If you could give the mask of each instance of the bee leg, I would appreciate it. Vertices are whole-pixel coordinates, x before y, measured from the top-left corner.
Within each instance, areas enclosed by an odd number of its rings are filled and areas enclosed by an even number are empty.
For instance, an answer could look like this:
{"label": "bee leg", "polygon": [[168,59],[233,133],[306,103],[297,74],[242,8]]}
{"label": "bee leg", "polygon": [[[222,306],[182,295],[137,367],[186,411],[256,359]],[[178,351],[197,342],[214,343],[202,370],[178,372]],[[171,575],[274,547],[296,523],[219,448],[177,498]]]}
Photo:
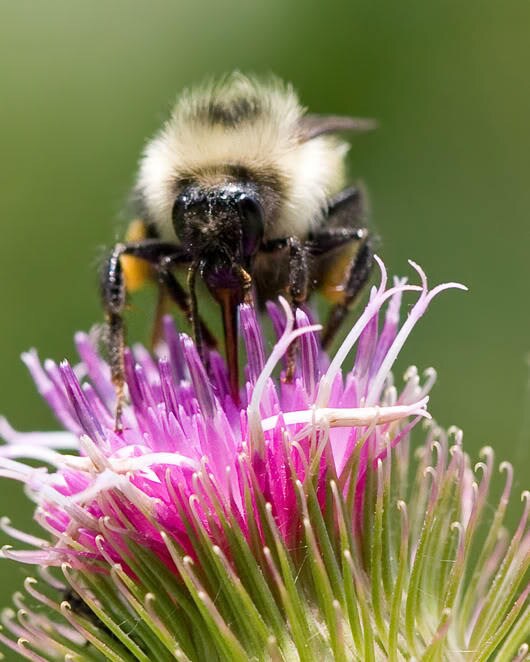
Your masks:
{"label": "bee leg", "polygon": [[313,260],[314,270],[318,282],[317,286],[324,296],[334,304],[331,310],[322,334],[321,341],[324,348],[329,347],[348,312],[352,307],[369,278],[373,264],[372,239],[368,230],[363,226],[365,213],[365,204],[362,190],[356,187],[350,187],[341,192],[330,201],[326,223],[308,239],[309,252]]}
{"label": "bee leg", "polygon": [[126,301],[126,290],[120,258],[125,248],[123,244],[117,244],[104,265],[101,282],[101,292],[107,325],[106,334],[106,341],[108,352],[108,359],[111,372],[111,379],[116,391],[115,426],[117,430],[121,430],[121,419],[125,397],[124,392],[125,377],[124,372],[125,327],[123,317],[123,313]]}
{"label": "bee leg", "polygon": [[169,313],[170,298],[165,288],[158,282],[157,295],[157,299],[153,323],[151,327],[150,349],[153,351],[163,339],[163,320],[165,315]]}
{"label": "bee leg", "polygon": [[348,313],[354,305],[358,297],[363,290],[370,276],[373,265],[373,254],[370,242],[367,236],[363,241],[355,256],[350,263],[344,283],[342,300],[334,305],[330,312],[322,333],[321,341],[324,349],[329,348],[334,339],[337,332]]}
{"label": "bee leg", "polygon": [[350,230],[362,227],[365,221],[366,211],[366,196],[362,188],[358,186],[350,186],[335,195],[330,201],[328,207],[327,221],[325,226],[321,229],[324,233],[328,230],[338,229],[345,230]]}
{"label": "bee leg", "polygon": [[[309,273],[308,264],[308,253],[305,245],[296,237],[289,238],[289,290],[291,305],[293,309],[293,313],[296,313],[296,309],[307,300],[308,294]],[[296,364],[296,358],[297,342],[295,341],[288,347],[286,355],[287,364],[285,376],[285,382],[292,382],[294,375]]]}
{"label": "bee leg", "polygon": [[[158,279],[162,292],[167,294],[170,298],[184,314],[193,327],[193,320],[191,299],[189,294],[185,290],[171,271],[172,267],[177,266],[171,256],[167,256],[160,261],[157,266]],[[217,341],[215,337],[201,317],[199,315],[198,322],[200,335],[207,347],[213,349],[217,349]]]}
{"label": "bee leg", "polygon": [[188,255],[180,251],[178,246],[152,239],[148,239],[133,243],[120,243],[115,246],[103,266],[101,277],[101,293],[107,326],[107,335],[106,340],[111,377],[116,391],[115,426],[117,431],[122,427],[121,420],[125,398],[125,373],[124,358],[126,331],[123,315],[127,299],[126,281],[121,258],[125,256],[133,256],[141,259],[151,264],[157,264],[165,257],[171,254],[173,259],[173,263],[184,263],[189,261]]}

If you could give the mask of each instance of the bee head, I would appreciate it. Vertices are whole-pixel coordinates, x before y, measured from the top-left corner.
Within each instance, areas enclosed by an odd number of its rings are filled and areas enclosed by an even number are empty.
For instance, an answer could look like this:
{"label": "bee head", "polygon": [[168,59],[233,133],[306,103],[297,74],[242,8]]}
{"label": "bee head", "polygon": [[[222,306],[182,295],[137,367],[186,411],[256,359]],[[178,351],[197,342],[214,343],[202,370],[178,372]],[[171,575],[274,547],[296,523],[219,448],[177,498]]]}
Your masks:
{"label": "bee head", "polygon": [[204,279],[209,289],[226,288],[236,288],[240,283],[238,267],[248,268],[262,240],[264,229],[263,209],[258,192],[252,184],[242,183],[226,183],[207,188],[194,183],[182,188],[175,201],[172,212],[172,221],[175,232],[180,240],[189,250],[195,261],[199,264]]}

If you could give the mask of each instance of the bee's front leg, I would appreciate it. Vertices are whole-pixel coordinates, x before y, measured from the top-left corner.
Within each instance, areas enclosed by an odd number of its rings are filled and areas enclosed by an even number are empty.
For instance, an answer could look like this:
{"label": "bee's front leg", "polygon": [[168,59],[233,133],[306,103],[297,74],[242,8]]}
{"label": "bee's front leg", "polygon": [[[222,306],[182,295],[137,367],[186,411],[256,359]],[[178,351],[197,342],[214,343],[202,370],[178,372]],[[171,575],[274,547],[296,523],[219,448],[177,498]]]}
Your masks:
{"label": "bee's front leg", "polygon": [[[121,420],[125,398],[125,373],[124,356],[126,336],[126,330],[123,316],[127,300],[127,282],[122,261],[127,256],[138,258],[156,267],[171,258],[172,264],[189,262],[189,258],[176,245],[154,239],[147,239],[132,243],[118,243],[113,249],[104,264],[101,274],[101,295],[106,319],[107,331],[106,341],[111,378],[116,390],[115,426],[117,430],[121,429]],[[169,295],[176,294],[170,290]],[[165,281],[166,287],[169,282]]]}
{"label": "bee's front leg", "polygon": [[183,260],[178,256],[169,256],[163,258],[156,267],[158,276],[158,280],[161,290],[168,295],[171,300],[184,314],[191,325],[195,342],[199,336],[209,349],[217,349],[217,340],[202,318],[197,314],[193,314],[190,294],[181,285],[173,273],[172,268],[188,260]]}
{"label": "bee's front leg", "polygon": [[115,429],[121,429],[121,419],[125,397],[124,393],[125,375],[124,357],[125,341],[125,328],[123,316],[127,296],[123,271],[120,259],[126,248],[123,244],[117,244],[106,261],[101,274],[101,293],[106,321],[106,335],[105,339],[108,353],[108,359],[111,372],[111,379],[116,391],[115,422]]}
{"label": "bee's front leg", "polygon": [[[296,237],[290,237],[288,241],[289,247],[289,292],[291,305],[293,309],[293,313],[296,314],[296,309],[306,301],[308,296],[309,282],[309,275],[308,252],[305,244]],[[297,343],[293,342],[289,347],[286,354],[287,364],[285,376],[285,380],[290,383],[293,379],[296,366],[296,357]]]}

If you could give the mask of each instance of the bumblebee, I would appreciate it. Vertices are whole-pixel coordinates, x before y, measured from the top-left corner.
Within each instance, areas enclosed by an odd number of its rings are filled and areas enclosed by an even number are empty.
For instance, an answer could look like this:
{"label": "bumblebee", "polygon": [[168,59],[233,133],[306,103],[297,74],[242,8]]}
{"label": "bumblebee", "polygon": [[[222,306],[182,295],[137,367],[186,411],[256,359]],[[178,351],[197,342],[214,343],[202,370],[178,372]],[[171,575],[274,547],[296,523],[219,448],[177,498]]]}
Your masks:
{"label": "bumblebee", "polygon": [[[188,317],[199,352],[206,359],[205,347],[215,347],[215,338],[200,317],[196,288],[199,277],[220,306],[231,389],[235,400],[239,392],[237,310],[239,303],[257,301],[259,306],[283,293],[297,308],[317,289],[333,304],[321,338],[324,347],[329,346],[342,322],[369,277],[373,261],[370,234],[365,224],[365,199],[358,186],[346,186],[345,158],[349,145],[336,134],[374,129],[373,120],[330,115],[315,115],[305,111],[292,88],[275,79],[263,81],[235,73],[220,81],[182,93],[168,121],[147,145],[142,156],[133,195],[137,218],[131,225],[125,241],[116,244],[105,263],[100,287],[107,321],[109,358],[118,398],[117,417],[119,421],[124,381],[124,309],[128,294],[152,279],[159,284],[161,299],[170,298]],[[294,355],[290,357],[287,378],[293,377]],[[186,284],[176,275],[184,269]]]}

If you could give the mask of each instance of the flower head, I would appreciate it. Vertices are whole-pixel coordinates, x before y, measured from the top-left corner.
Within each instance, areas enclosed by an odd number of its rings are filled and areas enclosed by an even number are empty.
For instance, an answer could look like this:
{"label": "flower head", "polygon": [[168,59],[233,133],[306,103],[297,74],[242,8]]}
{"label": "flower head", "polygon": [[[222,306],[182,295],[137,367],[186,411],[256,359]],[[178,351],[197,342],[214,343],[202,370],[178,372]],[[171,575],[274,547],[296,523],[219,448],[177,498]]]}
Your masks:
{"label": "flower head", "polygon": [[[6,609],[2,622],[15,640],[2,633],[0,639],[30,659],[83,659],[89,649],[92,659],[231,659],[411,659],[487,659],[490,653],[515,655],[523,642],[530,617],[525,603],[529,588],[523,588],[530,550],[527,526],[528,497],[519,528],[510,542],[501,526],[511,487],[511,468],[506,464],[507,485],[478,560],[472,553],[486,508],[494,454],[488,449],[473,472],[457,431],[453,440],[431,423],[412,477],[409,465],[409,435],[415,425],[430,418],[426,408],[435,374],[428,370],[422,384],[416,369],[408,369],[402,389],[395,387],[390,372],[402,345],[434,296],[454,283],[429,290],[423,272],[413,264],[422,279],[418,287],[398,279],[388,288],[383,265],[381,283],[331,361],[319,349],[318,329],[307,312],[297,311],[295,320],[288,305],[268,307],[278,341],[267,358],[261,327],[251,306],[240,307],[240,326],[246,350],[246,386],[237,407],[230,396],[226,367],[220,355],[211,351],[205,368],[191,339],[165,321],[165,346],[156,360],[141,346],[125,354],[129,405],[124,412],[124,430],[114,431],[114,393],[108,368],[86,335],[76,336],[81,365],[40,363],[34,352],[24,357],[39,389],[66,431],[58,433],[16,433],[4,421],[0,430],[7,443],[0,448],[0,474],[21,481],[37,505],[35,518],[49,534],[49,541],[26,535],[3,522],[4,529],[32,549],[3,548],[3,556],[40,567],[42,588],[29,578],[25,587],[33,602],[43,603],[56,612],[56,618],[28,609],[21,595],[14,596],[18,614]],[[298,341],[297,369],[293,381],[274,376],[292,342]],[[403,324],[399,319],[401,295],[411,289],[419,295]],[[27,457],[48,465],[35,469],[20,461]],[[344,364],[356,346],[353,368],[344,373]]]}

